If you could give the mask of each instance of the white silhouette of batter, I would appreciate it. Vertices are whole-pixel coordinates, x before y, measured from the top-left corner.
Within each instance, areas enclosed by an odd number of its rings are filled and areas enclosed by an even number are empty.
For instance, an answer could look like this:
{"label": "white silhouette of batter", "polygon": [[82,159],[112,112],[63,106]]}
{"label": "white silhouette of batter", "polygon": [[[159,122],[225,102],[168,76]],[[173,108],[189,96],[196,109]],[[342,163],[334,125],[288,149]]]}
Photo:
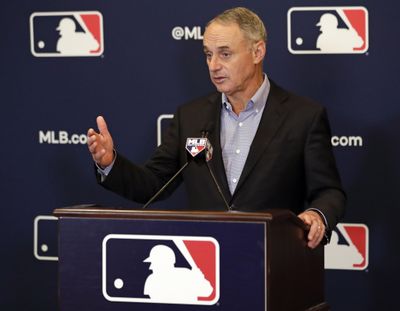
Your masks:
{"label": "white silhouette of batter", "polygon": [[90,55],[90,52],[98,50],[99,46],[99,43],[93,36],[90,32],[76,32],[76,25],[73,19],[69,18],[62,18],[56,30],[59,30],[60,37],[58,40],[56,49],[60,54],[65,55]]}
{"label": "white silhouette of batter", "polygon": [[156,245],[151,249],[149,257],[143,261],[152,263],[148,269],[153,271],[146,280],[144,287],[144,294],[150,296],[151,300],[158,302],[169,303],[193,303],[197,302],[199,297],[207,297],[211,295],[213,288],[208,280],[204,276],[202,272],[197,268],[192,269],[175,267],[176,260],[174,251],[169,247],[165,245]]}
{"label": "white silhouette of batter", "polygon": [[330,13],[326,13],[321,16],[319,23],[315,26],[319,26],[321,33],[318,38],[316,44],[316,48],[320,49],[322,52],[329,53],[348,53],[353,52],[355,48],[361,48],[364,43],[363,39],[360,37],[353,27],[348,22],[349,29],[343,28],[338,28],[338,20],[336,16]]}

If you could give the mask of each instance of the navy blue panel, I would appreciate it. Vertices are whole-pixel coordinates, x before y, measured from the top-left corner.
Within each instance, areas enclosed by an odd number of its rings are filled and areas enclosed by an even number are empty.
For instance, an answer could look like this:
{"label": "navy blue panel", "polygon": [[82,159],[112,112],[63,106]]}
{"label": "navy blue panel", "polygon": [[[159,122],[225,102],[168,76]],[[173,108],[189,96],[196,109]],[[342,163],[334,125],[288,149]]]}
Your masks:
{"label": "navy blue panel", "polygon": [[[129,302],[111,302],[102,295],[102,274],[105,270],[107,294],[112,297],[137,298],[148,298],[143,292],[145,280],[150,275],[149,264],[142,261],[148,257],[152,246],[160,244],[170,247],[176,254],[176,267],[190,268],[189,264],[177,248],[172,240],[142,239],[125,239],[116,237],[103,244],[103,240],[110,234],[138,235],[189,236],[214,238],[219,243],[220,288],[220,299],[214,304],[206,307],[211,310],[242,310],[248,308],[252,310],[265,310],[265,231],[265,224],[178,221],[107,220],[69,219],[60,220],[60,231],[63,233],[60,240],[60,254],[64,261],[60,262],[60,286],[62,311],[77,310],[114,310],[116,303],[118,303],[118,310],[131,310],[137,308],[141,310],[197,310],[206,306],[195,305],[163,304]],[[113,283],[116,278],[124,280],[124,286],[118,290]],[[106,252],[106,270],[103,266],[104,248]]]}

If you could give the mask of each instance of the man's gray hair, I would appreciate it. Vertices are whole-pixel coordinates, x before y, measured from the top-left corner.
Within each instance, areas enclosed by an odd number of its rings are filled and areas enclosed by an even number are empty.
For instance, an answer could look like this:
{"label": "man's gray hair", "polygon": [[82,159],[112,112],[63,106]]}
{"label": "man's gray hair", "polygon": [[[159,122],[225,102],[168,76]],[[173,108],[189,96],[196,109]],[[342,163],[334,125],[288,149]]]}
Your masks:
{"label": "man's gray hair", "polygon": [[207,23],[206,27],[215,22],[219,23],[224,24],[236,23],[243,32],[246,37],[250,40],[255,42],[262,41],[267,42],[267,33],[264,24],[257,14],[250,10],[246,8],[242,7],[236,7],[225,11],[218,15]]}

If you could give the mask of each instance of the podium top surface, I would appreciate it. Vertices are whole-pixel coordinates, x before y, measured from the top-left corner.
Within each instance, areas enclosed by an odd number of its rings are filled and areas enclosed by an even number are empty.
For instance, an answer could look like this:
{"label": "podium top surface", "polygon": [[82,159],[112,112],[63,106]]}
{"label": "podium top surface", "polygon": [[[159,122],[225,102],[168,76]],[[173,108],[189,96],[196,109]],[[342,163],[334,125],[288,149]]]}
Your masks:
{"label": "podium top surface", "polygon": [[130,219],[134,218],[147,219],[164,219],[187,220],[208,220],[231,221],[259,221],[263,222],[282,221],[290,221],[306,230],[306,226],[295,214],[288,210],[280,209],[276,209],[266,210],[262,212],[221,211],[179,211],[157,210],[138,210],[108,207],[101,207],[94,205],[80,205],[70,207],[58,208],[53,211],[53,215],[57,217],[68,217],[91,218]]}

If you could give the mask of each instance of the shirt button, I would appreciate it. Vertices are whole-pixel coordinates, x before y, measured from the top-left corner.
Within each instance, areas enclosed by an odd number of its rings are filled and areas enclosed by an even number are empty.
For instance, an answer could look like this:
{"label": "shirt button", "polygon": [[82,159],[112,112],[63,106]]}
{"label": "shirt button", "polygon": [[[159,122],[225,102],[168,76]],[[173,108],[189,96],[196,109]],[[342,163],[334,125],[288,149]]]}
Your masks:
{"label": "shirt button", "polygon": [[232,180],[233,183],[236,183],[237,181],[236,177],[235,179],[234,177]]}
{"label": "shirt button", "polygon": [[254,111],[257,113],[260,111],[257,109]]}
{"label": "shirt button", "polygon": [[241,127],[243,126],[243,122],[239,122],[238,126],[239,124],[239,127]]}
{"label": "shirt button", "polygon": [[237,149],[236,152],[236,154],[239,154],[240,153],[240,149]]}

